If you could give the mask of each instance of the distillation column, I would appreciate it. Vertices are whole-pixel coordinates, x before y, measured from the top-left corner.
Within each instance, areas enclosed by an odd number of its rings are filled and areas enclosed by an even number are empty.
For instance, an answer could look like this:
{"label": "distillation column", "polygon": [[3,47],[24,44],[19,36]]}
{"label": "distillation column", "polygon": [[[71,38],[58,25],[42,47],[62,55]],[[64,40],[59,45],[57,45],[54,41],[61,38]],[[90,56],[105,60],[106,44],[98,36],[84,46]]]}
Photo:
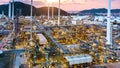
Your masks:
{"label": "distillation column", "polygon": [[11,0],[9,2],[9,4],[8,15],[9,18],[11,18]]}
{"label": "distillation column", "polygon": [[112,26],[110,22],[111,14],[111,0],[108,0],[108,7],[107,11],[108,9],[107,14],[107,44],[112,45]]}

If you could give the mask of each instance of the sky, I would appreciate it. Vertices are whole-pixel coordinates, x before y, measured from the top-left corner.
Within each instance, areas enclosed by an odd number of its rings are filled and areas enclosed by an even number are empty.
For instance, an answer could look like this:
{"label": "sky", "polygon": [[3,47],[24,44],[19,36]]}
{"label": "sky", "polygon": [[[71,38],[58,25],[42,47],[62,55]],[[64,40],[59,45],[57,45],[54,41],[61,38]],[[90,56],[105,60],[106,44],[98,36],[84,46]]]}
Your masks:
{"label": "sky", "polygon": [[[61,0],[61,9],[62,9],[66,11],[79,11],[87,9],[98,8],[107,8],[107,1],[109,0]],[[59,0],[33,0],[34,2],[34,6],[38,7],[47,6],[48,6],[48,4],[51,6],[58,7],[58,4]],[[112,3],[111,8],[114,9],[120,9],[120,5],[118,4],[120,4],[120,0],[112,0]],[[14,1],[19,1],[30,4],[30,0],[16,0]],[[8,0],[1,0],[0,3],[1,4],[6,4],[10,1]]]}

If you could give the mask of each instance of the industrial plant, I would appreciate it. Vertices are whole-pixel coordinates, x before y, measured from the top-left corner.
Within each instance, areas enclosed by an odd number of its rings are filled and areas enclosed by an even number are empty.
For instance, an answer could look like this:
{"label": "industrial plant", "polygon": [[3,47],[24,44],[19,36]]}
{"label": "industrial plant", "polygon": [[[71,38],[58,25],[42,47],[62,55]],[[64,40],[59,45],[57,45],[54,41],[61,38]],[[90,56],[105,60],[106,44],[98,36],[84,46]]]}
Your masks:
{"label": "industrial plant", "polygon": [[[0,15],[0,68],[120,68],[120,17],[112,15],[111,10],[111,0],[108,0],[107,7],[107,11],[106,15],[95,15],[89,14],[83,15],[66,13],[66,12],[61,10],[61,0],[58,0],[58,8],[53,7],[49,6],[49,0],[47,4],[48,4],[47,8],[43,9],[39,11],[33,6],[35,1],[31,0],[26,9],[20,9],[20,6],[17,9],[17,4],[21,5],[24,3],[17,2],[13,0],[9,0],[8,4],[7,5],[7,15],[5,11],[3,11]],[[24,12],[24,10],[28,9],[29,8],[28,12]],[[1,11],[3,9],[1,8],[0,8]],[[26,15],[23,14],[26,13]]]}

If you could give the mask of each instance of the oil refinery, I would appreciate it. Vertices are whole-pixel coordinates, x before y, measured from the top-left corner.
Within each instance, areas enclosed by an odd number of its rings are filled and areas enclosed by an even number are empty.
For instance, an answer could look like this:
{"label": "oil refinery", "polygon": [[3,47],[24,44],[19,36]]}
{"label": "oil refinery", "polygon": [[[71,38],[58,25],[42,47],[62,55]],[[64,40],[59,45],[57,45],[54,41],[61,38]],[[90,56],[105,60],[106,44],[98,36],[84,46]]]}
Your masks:
{"label": "oil refinery", "polygon": [[[0,68],[120,68],[120,17],[118,16],[112,16],[111,13],[111,0],[108,0],[107,13],[108,14],[103,16],[85,15],[62,15],[60,10],[61,6],[60,0],[58,0],[58,11],[57,9],[58,14],[54,16],[54,9],[48,6],[48,11],[47,15],[42,15],[38,16],[33,13],[34,8],[33,6],[34,2],[35,1],[31,0],[30,7],[30,11],[29,16],[24,16],[20,14],[20,10],[19,12],[15,14],[15,8],[15,4],[14,0],[10,0],[8,6],[8,15],[4,14],[4,12],[3,11],[1,15],[0,13]],[[50,9],[52,9],[51,12],[53,13],[50,13]]]}

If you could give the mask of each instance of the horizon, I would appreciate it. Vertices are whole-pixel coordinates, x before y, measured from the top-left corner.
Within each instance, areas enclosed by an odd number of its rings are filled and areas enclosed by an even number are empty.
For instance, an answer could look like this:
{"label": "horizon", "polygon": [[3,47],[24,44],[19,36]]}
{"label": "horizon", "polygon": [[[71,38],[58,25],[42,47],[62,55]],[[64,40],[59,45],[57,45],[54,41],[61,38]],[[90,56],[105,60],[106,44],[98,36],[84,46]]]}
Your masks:
{"label": "horizon", "polygon": [[[99,0],[95,1],[97,0],[61,0],[61,9],[62,9],[68,12],[78,12],[84,10],[94,9],[103,8],[107,8],[108,4],[107,6],[107,2],[108,0],[103,1]],[[37,8],[43,7],[47,7],[48,4],[49,3],[44,0],[32,0],[34,1],[34,5],[32,6],[35,6]],[[112,2],[111,6],[112,4],[111,8],[114,9],[120,9],[120,7],[118,6],[120,2],[120,0],[112,0]],[[53,6],[54,7],[58,7],[58,3],[57,0],[53,0],[54,1],[56,1],[52,4],[50,4],[51,8]],[[8,4],[9,0],[2,0],[0,3],[0,5],[4,4]],[[28,4],[30,4],[30,0],[25,0],[19,1],[21,0],[14,0],[17,1],[22,2]],[[51,1],[52,1],[52,0],[48,0]]]}
{"label": "horizon", "polygon": [[[107,8],[94,8],[86,9],[75,11],[76,10],[71,11],[67,11],[61,8],[61,10],[66,11],[68,13],[80,13],[78,12],[86,10],[90,10],[97,9],[95,10],[100,9],[106,9],[107,11]],[[45,5],[45,6],[36,7],[35,5],[32,5],[36,8],[49,7]],[[20,1],[16,1],[14,2],[19,2],[24,4],[31,5],[29,3],[25,3]],[[0,4],[0,6],[3,5],[9,5],[7,4]],[[49,6],[52,7],[58,8],[59,7],[53,6]],[[110,10],[116,10],[116,8],[114,9],[114,8]],[[119,9],[120,11],[120,8],[118,8]]]}

